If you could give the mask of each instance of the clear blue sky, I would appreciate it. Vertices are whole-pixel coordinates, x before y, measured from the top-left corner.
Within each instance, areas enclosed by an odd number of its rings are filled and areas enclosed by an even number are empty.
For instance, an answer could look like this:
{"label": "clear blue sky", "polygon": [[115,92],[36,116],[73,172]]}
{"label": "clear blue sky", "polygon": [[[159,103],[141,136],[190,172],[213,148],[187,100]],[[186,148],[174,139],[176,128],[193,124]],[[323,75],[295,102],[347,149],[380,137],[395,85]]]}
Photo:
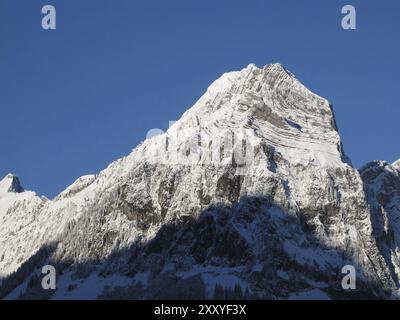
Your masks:
{"label": "clear blue sky", "polygon": [[[400,157],[399,139],[400,43],[400,1],[354,0],[345,1],[297,0],[251,0],[247,1],[175,0],[143,1],[129,0],[62,0],[0,0],[0,176],[12,171],[20,177],[25,187],[52,198],[81,175],[98,172],[114,160],[129,153],[145,136],[150,128],[167,128],[169,120],[175,120],[200,97],[209,84],[224,72],[240,69],[252,62],[260,66],[274,62],[281,62],[312,90],[330,100],[334,107],[345,150],[357,167],[372,159],[384,159],[391,162]],[[50,3],[57,8],[57,31],[44,31],[41,27],[41,7]],[[341,27],[341,9],[344,4],[353,4],[357,10],[357,31],[344,31]]]}

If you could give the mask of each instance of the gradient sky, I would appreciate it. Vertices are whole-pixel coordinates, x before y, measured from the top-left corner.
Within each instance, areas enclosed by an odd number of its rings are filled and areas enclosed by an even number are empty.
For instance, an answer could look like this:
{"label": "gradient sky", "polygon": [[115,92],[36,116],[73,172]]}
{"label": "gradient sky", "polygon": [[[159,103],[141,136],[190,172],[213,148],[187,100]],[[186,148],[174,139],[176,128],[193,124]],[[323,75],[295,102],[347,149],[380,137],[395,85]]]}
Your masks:
{"label": "gradient sky", "polygon": [[[52,198],[81,175],[98,172],[114,160],[129,153],[153,127],[166,129],[170,120],[175,120],[202,95],[210,83],[225,72],[240,69],[251,63],[261,66],[279,61],[313,91],[327,98],[333,105],[345,149],[356,167],[374,159],[382,159],[392,162],[400,157],[398,128],[400,115],[398,96],[400,89],[400,1],[354,0],[345,1],[297,0],[251,0],[247,1],[219,0],[161,0],[157,1],[115,0],[58,0],[0,0],[0,177],[11,171],[19,176],[24,186]],[[357,8],[357,30],[347,32],[341,28],[341,7],[350,3]],[[41,28],[41,7],[48,3],[57,8],[57,31],[46,31]]]}

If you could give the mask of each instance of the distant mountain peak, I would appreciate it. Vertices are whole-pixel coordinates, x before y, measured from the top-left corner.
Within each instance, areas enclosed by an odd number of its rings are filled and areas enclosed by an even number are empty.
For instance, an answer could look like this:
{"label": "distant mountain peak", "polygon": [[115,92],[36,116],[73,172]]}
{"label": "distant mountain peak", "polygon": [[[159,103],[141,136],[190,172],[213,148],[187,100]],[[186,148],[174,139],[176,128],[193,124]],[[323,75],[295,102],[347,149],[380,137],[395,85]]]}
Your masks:
{"label": "distant mountain peak", "polygon": [[0,182],[0,193],[6,193],[4,192],[15,193],[20,193],[24,192],[24,188],[23,188],[19,179],[15,174],[9,173]]}

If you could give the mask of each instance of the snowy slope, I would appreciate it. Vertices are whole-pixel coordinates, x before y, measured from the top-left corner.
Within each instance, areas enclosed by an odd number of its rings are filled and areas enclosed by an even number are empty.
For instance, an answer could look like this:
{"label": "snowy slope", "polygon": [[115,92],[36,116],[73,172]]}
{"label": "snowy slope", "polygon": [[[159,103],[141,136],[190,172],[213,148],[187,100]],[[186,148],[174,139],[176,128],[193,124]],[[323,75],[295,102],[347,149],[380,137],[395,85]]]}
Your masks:
{"label": "snowy slope", "polygon": [[[23,260],[29,258],[33,253],[28,241],[24,243],[20,243],[24,238],[24,230],[29,230],[28,233],[31,234],[35,233],[34,227],[37,216],[37,210],[47,199],[37,197],[35,193],[23,189],[18,178],[12,174],[8,174],[4,179],[0,181],[0,237],[1,241],[0,250],[0,278],[15,270]],[[18,259],[10,258],[14,256]]]}
{"label": "snowy slope", "polygon": [[396,161],[391,165],[394,167],[399,170],[400,170],[400,159]]}
{"label": "snowy slope", "polygon": [[[43,263],[54,263],[62,274],[60,280],[63,285],[52,297],[75,296],[64,289],[83,291],[95,277],[104,277],[104,286],[97,287],[87,296],[146,298],[182,298],[194,293],[207,298],[220,297],[222,290],[253,297],[274,298],[299,297],[317,292],[319,296],[335,298],[349,296],[340,286],[341,267],[346,264],[353,264],[358,271],[360,287],[355,294],[361,297],[383,297],[397,286],[397,271],[391,268],[375,231],[360,175],[351,165],[343,150],[332,109],[327,100],[311,92],[279,63],[259,68],[252,64],[242,70],[224,74],[210,86],[202,97],[166,133],[144,141],[126,157],[116,161],[97,175],[82,177],[53,200],[29,200],[29,209],[15,207],[17,194],[6,192],[5,201],[0,198],[1,216],[4,222],[0,227],[0,269],[3,276],[11,273],[0,289],[0,296],[16,297],[21,294],[30,297],[41,290],[30,287]],[[127,277],[124,289],[103,288],[116,278]],[[35,253],[54,243],[44,256]]]}

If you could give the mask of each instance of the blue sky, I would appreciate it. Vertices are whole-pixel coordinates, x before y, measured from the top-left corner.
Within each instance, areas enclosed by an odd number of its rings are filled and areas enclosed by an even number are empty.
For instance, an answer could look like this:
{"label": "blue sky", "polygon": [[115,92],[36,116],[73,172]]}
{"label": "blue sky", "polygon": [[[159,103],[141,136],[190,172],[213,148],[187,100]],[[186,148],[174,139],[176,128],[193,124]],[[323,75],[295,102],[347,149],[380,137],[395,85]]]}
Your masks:
{"label": "blue sky", "polygon": [[[25,187],[50,197],[56,195],[81,175],[98,172],[114,160],[129,153],[146,135],[151,128],[167,129],[169,120],[175,120],[200,97],[210,83],[224,72],[241,69],[252,62],[259,66],[280,61],[312,90],[330,100],[334,107],[345,150],[357,167],[372,159],[384,159],[391,162],[400,158],[400,150],[398,141],[400,72],[399,56],[400,2],[364,0],[334,1],[306,0],[193,1],[181,0],[156,1],[116,0],[55,1],[47,0],[0,0],[0,176],[13,172],[20,177]],[[57,12],[57,31],[46,31],[41,28],[41,7],[47,4],[55,5]],[[355,5],[357,12],[357,30],[346,31],[341,28],[341,7],[346,4]]]}

